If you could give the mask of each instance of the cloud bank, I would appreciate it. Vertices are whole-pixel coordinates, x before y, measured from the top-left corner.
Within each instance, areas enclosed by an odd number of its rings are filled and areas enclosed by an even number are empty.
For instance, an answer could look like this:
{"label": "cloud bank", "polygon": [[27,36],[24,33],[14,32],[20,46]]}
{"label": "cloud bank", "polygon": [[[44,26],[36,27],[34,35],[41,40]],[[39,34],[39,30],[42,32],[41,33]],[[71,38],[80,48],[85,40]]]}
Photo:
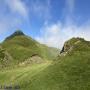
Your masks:
{"label": "cloud bank", "polygon": [[25,4],[22,0],[5,0],[5,2],[10,10],[14,13],[17,13],[23,16],[23,17],[27,17],[28,16],[28,12],[27,8]]}
{"label": "cloud bank", "polygon": [[[73,37],[81,37],[87,39],[85,40],[90,40],[90,20],[86,21],[87,22],[82,22],[82,24],[78,26],[74,19],[77,19],[75,18],[74,17],[74,13],[76,0],[65,0],[65,5],[61,13],[62,15],[60,17],[64,18],[63,21],[61,20],[54,21],[54,16],[56,19],[56,16],[52,15],[53,10],[55,10],[51,3],[51,0],[29,0],[1,0],[0,3],[0,10],[1,8],[0,15],[0,40],[2,40],[1,37],[4,36],[3,38],[6,37],[3,33],[7,33],[11,31],[9,30],[13,31],[22,24],[23,20],[25,23],[26,19],[28,23],[29,21],[29,17],[32,18],[30,22],[33,22],[37,27],[33,26],[33,28],[36,27],[34,28],[38,29],[39,35],[36,35],[33,37],[41,43],[48,44],[46,45],[59,48],[63,48],[62,47],[65,41]],[[38,26],[39,24],[42,25],[41,28],[38,28]],[[26,6],[26,1],[29,4],[27,5]],[[34,32],[36,32],[32,30],[32,34]],[[27,26],[28,25],[24,26],[27,27]],[[41,21],[43,22],[38,22]],[[57,1],[59,0],[55,0]],[[28,31],[29,33],[29,30]]]}
{"label": "cloud bank", "polygon": [[64,25],[62,22],[58,21],[56,23],[49,25],[44,25],[41,29],[41,36],[36,37],[36,41],[37,39],[40,43],[47,44],[49,46],[60,48],[62,48],[63,45],[65,41],[73,37],[81,37],[87,39],[85,40],[90,40],[90,21],[83,22],[83,24],[79,26],[78,27],[77,23],[75,23],[72,17],[73,17],[73,14],[75,6],[75,0],[66,0],[66,2],[63,12],[63,16],[61,16],[65,18]]}
{"label": "cloud bank", "polygon": [[62,26],[64,25],[60,22],[58,22],[49,26],[46,26],[41,29],[41,36],[40,37],[36,37],[36,41],[37,40],[41,43],[48,44],[46,45],[59,48],[63,48],[62,47],[65,41],[73,37],[81,37],[87,39],[85,40],[90,40],[90,23],[86,23],[85,25],[77,26],[78,25]]}

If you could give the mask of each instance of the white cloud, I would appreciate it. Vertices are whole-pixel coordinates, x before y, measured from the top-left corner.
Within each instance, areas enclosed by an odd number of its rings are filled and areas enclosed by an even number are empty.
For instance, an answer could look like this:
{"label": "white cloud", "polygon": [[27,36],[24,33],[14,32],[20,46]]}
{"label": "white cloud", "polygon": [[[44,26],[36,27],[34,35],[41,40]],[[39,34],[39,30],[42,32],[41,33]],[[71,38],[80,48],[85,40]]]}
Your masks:
{"label": "white cloud", "polygon": [[17,18],[11,18],[7,17],[9,18],[5,17],[4,18],[4,19],[0,21],[0,42],[4,40],[8,35],[9,33],[15,31],[17,28],[18,30],[18,26],[22,23],[20,22],[22,21]]}
{"label": "white cloud", "polygon": [[27,14],[28,16],[28,12],[25,4],[23,4],[25,3],[20,0],[1,0],[0,3],[0,10],[1,8],[0,13],[0,37],[4,37],[4,34],[10,32],[10,31],[14,31],[14,30],[19,28],[19,27],[23,21],[23,19],[27,19],[28,18]]}
{"label": "white cloud", "polygon": [[4,19],[0,21],[0,37],[4,32],[5,34],[8,30],[12,30],[11,29],[16,27],[18,23],[19,26],[21,24],[21,20],[17,19],[19,18],[14,18],[10,17],[12,18],[5,16],[7,17],[2,18]]}
{"label": "white cloud", "polygon": [[[47,24],[42,27],[44,28],[41,28],[41,32],[42,36],[36,37],[36,41],[37,40],[42,43],[47,44],[49,46],[60,48],[62,47],[65,41],[74,36],[76,36],[77,30],[76,31],[77,27],[76,25],[72,25],[73,21],[71,16],[72,16],[74,9],[75,4],[75,0],[66,0],[64,9],[63,14],[62,18],[63,16],[65,19],[65,23],[63,27],[63,25],[60,21],[54,24],[50,25]],[[79,32],[78,33],[79,35]]]}
{"label": "white cloud", "polygon": [[87,21],[85,24],[83,21],[83,25],[79,26],[77,26],[77,25],[73,20],[73,18],[72,18],[75,6],[75,0],[66,0],[66,4],[64,5],[66,5],[64,9],[63,18],[65,18],[64,24],[64,26],[62,22],[60,22],[60,21],[54,24],[50,25],[47,24],[42,27],[44,28],[41,28],[41,36],[36,37],[36,41],[37,40],[42,43],[47,44],[49,46],[60,48],[62,47],[65,41],[73,37],[81,37],[87,39],[85,40],[90,40],[90,22]]}
{"label": "white cloud", "polygon": [[28,15],[28,11],[26,6],[24,2],[20,0],[7,0],[5,1],[8,6],[13,13],[18,13],[24,17],[27,17]]}
{"label": "white cloud", "polygon": [[[37,40],[42,43],[47,44],[49,46],[58,47],[58,49],[61,45],[62,47],[62,45],[64,41],[63,42],[64,37],[62,36],[64,36],[64,32],[62,31],[62,27],[61,23],[58,22],[58,23],[48,26],[44,26],[41,30],[41,32],[42,36],[40,37],[36,37],[36,41]],[[61,35],[61,36],[60,37],[60,35]]]}
{"label": "white cloud", "polygon": [[90,23],[88,23],[85,25],[83,25],[79,27],[77,25],[63,26],[59,21],[58,23],[50,25],[51,26],[44,26],[41,30],[41,32],[42,36],[40,37],[41,36],[37,37],[36,36],[36,41],[37,39],[40,43],[47,44],[49,46],[60,48],[62,48],[63,45],[65,41],[73,37],[81,37],[87,39],[85,40],[90,40],[90,30],[89,32],[90,28]]}

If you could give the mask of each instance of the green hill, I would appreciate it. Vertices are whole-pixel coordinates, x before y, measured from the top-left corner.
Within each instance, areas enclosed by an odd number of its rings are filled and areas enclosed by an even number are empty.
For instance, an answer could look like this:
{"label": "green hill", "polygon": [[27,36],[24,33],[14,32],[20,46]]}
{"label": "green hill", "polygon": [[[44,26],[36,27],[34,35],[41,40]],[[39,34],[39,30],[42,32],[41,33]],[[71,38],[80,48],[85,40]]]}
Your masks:
{"label": "green hill", "polygon": [[[49,66],[43,71],[37,75],[32,78],[34,79],[31,79],[32,82],[27,85],[27,89],[31,87],[31,90],[41,90],[39,89],[46,90],[90,90],[90,42],[84,40],[79,38],[74,38],[70,40],[65,43],[63,51],[65,51],[60,54],[63,54],[59,56],[54,63]],[[72,50],[69,49],[71,49],[70,47],[72,47]],[[67,52],[66,54],[64,53]],[[36,85],[37,87],[34,86]],[[68,47],[66,47],[67,45]],[[30,84],[30,86],[28,85]]]}
{"label": "green hill", "polygon": [[[31,77],[31,82],[30,82],[26,84],[24,82],[22,85],[24,89],[25,86],[23,85],[27,85],[26,87],[31,89],[32,90],[90,90],[90,42],[84,40],[79,38],[74,38],[70,40],[65,43],[64,48],[65,48],[63,54],[58,57],[55,62],[54,62],[44,70],[32,78]],[[62,55],[66,52],[68,52],[64,55]],[[68,49],[66,46],[70,46],[69,47]],[[69,49],[71,49],[70,47],[72,47],[72,50]],[[66,51],[65,50],[66,48]]]}
{"label": "green hill", "polygon": [[33,66],[28,65],[24,67],[18,67],[7,70],[1,70],[0,73],[0,83],[2,86],[6,85],[6,88],[10,88],[10,85],[13,88],[18,88],[22,90],[90,90],[90,42],[80,38],[73,38],[68,41],[66,41],[58,57],[53,61],[48,61],[43,63],[37,64],[31,65]]}
{"label": "green hill", "polygon": [[27,36],[21,31],[18,31],[14,32],[11,36],[7,37],[1,45],[3,49],[7,51],[9,53],[13,60],[9,62],[12,64],[13,63],[14,64],[18,64],[25,61],[30,59],[31,57],[36,55],[37,56],[43,59],[43,62],[45,60],[49,60],[56,57],[57,53],[58,53],[58,49],[48,47],[45,45],[43,45],[39,43],[33,39]]}

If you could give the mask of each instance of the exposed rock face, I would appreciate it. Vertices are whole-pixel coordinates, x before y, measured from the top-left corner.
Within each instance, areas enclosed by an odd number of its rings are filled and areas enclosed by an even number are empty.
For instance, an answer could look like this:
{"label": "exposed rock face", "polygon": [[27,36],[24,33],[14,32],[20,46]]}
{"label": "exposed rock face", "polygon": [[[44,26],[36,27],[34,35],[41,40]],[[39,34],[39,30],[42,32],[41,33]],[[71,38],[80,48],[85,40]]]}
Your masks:
{"label": "exposed rock face", "polygon": [[42,56],[41,58],[38,54],[34,54],[29,58],[27,59],[23,62],[18,65],[21,66],[29,64],[39,64],[44,62]]}
{"label": "exposed rock face", "polygon": [[84,39],[80,38],[73,38],[69,40],[65,42],[65,43],[61,51],[60,50],[60,54],[70,51],[74,48],[75,45],[82,41],[84,41]]}

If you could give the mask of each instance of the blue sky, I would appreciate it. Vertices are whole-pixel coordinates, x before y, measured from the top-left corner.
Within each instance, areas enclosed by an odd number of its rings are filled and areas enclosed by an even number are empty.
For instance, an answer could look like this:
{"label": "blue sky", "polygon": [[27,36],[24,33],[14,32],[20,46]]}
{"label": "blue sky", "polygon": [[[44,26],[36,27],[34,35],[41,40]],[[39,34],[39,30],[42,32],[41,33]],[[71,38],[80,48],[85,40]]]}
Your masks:
{"label": "blue sky", "polygon": [[51,46],[61,48],[64,42],[69,39],[73,37],[82,37],[86,39],[86,40],[90,40],[90,0],[0,0],[0,41],[2,41],[8,36],[14,32],[15,30],[19,29],[23,31],[26,34],[30,36],[35,39],[41,43],[48,44],[46,45]]}

